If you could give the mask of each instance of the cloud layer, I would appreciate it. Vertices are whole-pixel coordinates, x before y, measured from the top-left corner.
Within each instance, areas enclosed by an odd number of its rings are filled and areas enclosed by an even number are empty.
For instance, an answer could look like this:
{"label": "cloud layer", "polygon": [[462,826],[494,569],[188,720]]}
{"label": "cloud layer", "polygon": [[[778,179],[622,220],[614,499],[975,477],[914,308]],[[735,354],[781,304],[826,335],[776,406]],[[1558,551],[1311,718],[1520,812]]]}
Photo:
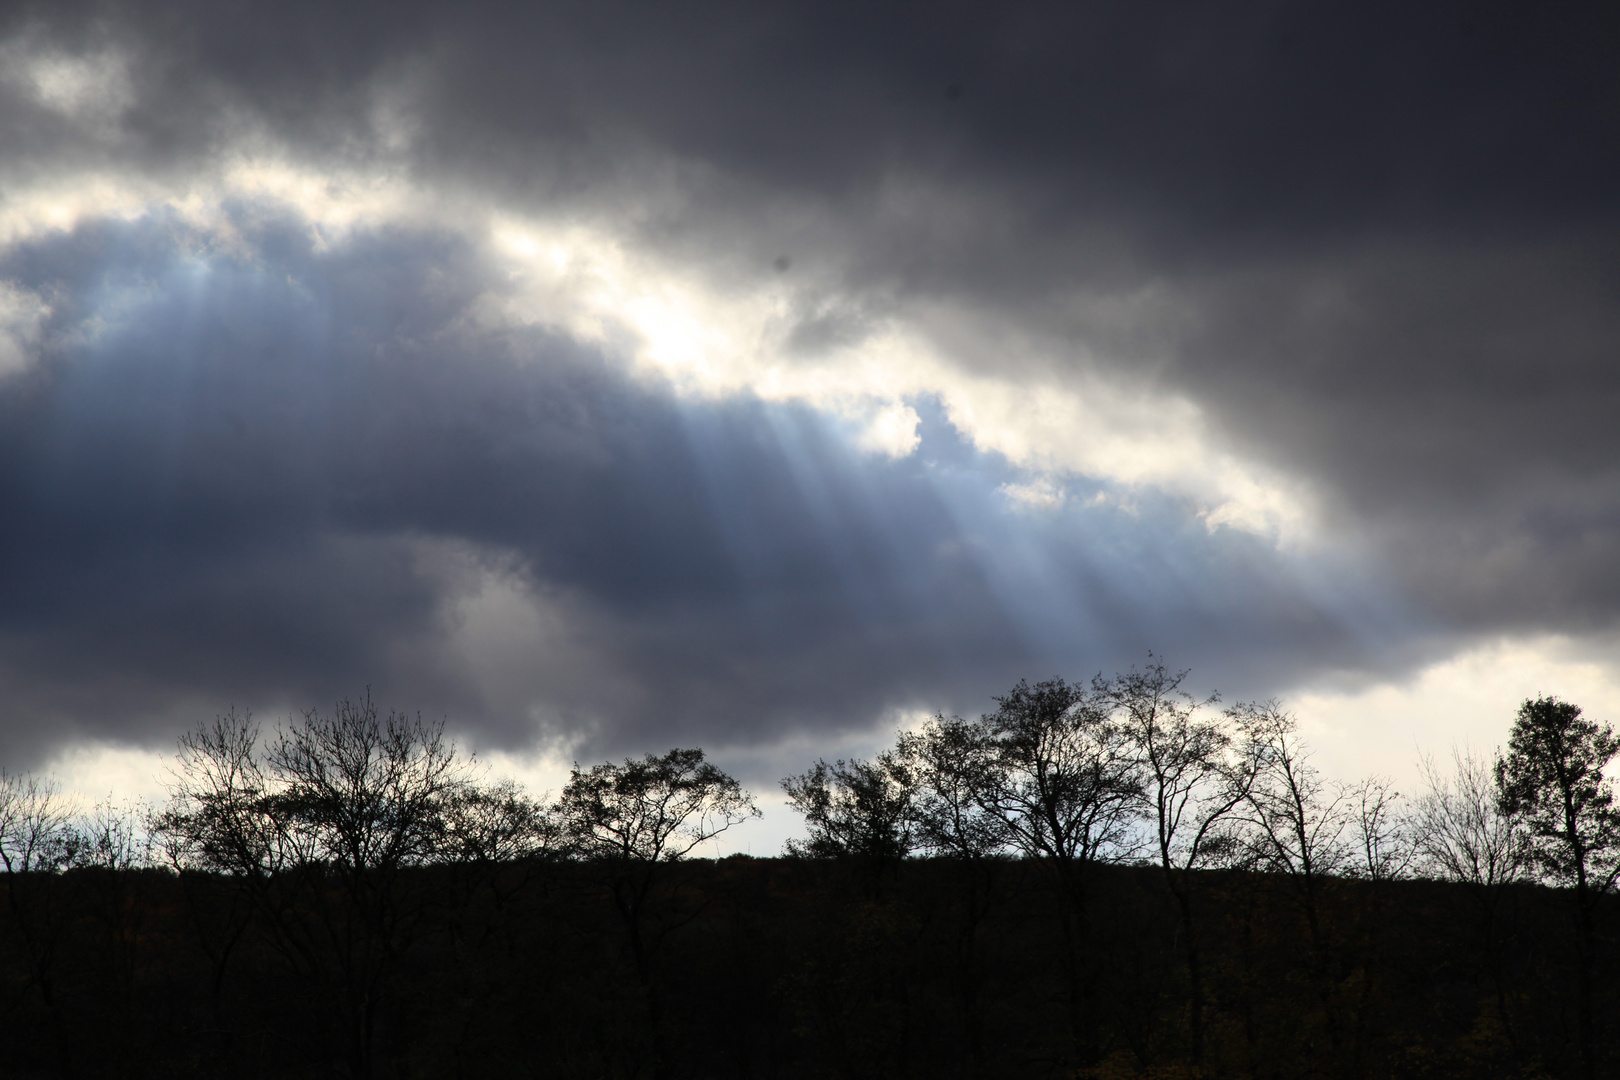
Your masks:
{"label": "cloud layer", "polygon": [[1489,636],[1550,634],[1605,641],[1620,611],[1616,215],[1620,107],[1615,18],[1603,9],[1554,18],[1508,8],[1016,6],[990,11],[728,4],[674,10],[596,3],[519,12],[419,5],[363,17],[313,5],[19,8],[0,34],[0,678],[6,753],[25,759],[84,738],[156,744],[233,700],[269,710],[308,707],[372,683],[383,699],[446,715],[491,747],[557,742],[598,753],[690,742],[746,748],[861,731],[925,708],[975,710],[1017,678],[1125,667],[1155,648],[1233,694],[1267,695],[1329,675],[1390,679]]}

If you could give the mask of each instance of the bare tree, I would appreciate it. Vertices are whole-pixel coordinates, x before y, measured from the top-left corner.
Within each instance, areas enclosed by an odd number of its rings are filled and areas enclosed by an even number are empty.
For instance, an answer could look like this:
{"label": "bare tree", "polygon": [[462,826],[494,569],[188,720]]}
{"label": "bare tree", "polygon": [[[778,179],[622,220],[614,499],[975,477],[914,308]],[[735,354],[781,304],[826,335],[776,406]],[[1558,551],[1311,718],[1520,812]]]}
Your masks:
{"label": "bare tree", "polygon": [[939,714],[927,721],[918,732],[901,734],[895,753],[904,762],[913,783],[912,808],[917,846],[931,854],[976,861],[1005,850],[1010,840],[1006,820],[990,810],[999,780],[990,729],[983,720],[975,722]]}
{"label": "bare tree", "polygon": [[1009,840],[1005,820],[988,808],[999,778],[987,723],[939,715],[928,720],[918,731],[900,735],[895,753],[905,762],[914,786],[911,811],[918,848],[932,855],[950,860],[961,897],[962,915],[956,935],[956,983],[963,1014],[962,1032],[972,1075],[982,1075],[986,1072],[981,995],[984,976],[979,954],[979,932],[997,897],[996,886]]}
{"label": "bare tree", "polygon": [[1205,995],[1199,933],[1193,905],[1194,871],[1229,862],[1238,846],[1233,819],[1253,793],[1259,758],[1242,752],[1233,737],[1230,716],[1206,712],[1216,699],[1196,700],[1180,688],[1188,672],[1172,672],[1160,662],[1150,662],[1146,667],[1095,685],[1118,709],[1124,733],[1140,765],[1141,793],[1155,854],[1181,919],[1181,943],[1188,974],[1190,1036],[1194,1063],[1203,1061]]}
{"label": "bare tree", "polygon": [[139,960],[153,910],[148,891],[151,876],[141,872],[153,868],[152,842],[144,824],[150,815],[139,803],[118,804],[110,794],[74,821],[73,886],[66,893],[72,902],[77,932],[94,944],[90,952],[97,986],[103,993],[97,1022],[120,1038],[132,1038],[136,1032]]}
{"label": "bare tree", "polygon": [[663,755],[574,769],[559,801],[559,811],[575,850],[605,871],[614,906],[626,935],[635,971],[646,1002],[656,1075],[664,1070],[660,1005],[652,979],[652,961],[666,935],[683,920],[653,921],[666,867],[733,826],[760,815],[751,796],[734,779],[705,759],[701,749],[674,749]]}
{"label": "bare tree", "polygon": [[0,771],[0,860],[8,874],[57,870],[71,863],[76,846],[73,825],[74,806],[54,781],[29,774],[8,774]]}
{"label": "bare tree", "polygon": [[289,865],[294,853],[287,807],[280,801],[280,780],[266,773],[260,748],[260,728],[246,711],[239,713],[233,709],[179,737],[177,756],[170,769],[169,806],[154,817],[152,829],[157,845],[177,871],[187,869],[265,880]]}
{"label": "bare tree", "polygon": [[1427,790],[1416,800],[1411,823],[1421,872],[1462,885],[1472,899],[1476,935],[1483,968],[1494,989],[1498,1023],[1511,1044],[1517,1045],[1517,1035],[1509,1006],[1511,983],[1504,964],[1498,927],[1507,886],[1527,875],[1527,847],[1522,822],[1500,810],[1492,765],[1485,759],[1465,749],[1453,748],[1451,773],[1442,773],[1432,758],[1426,756],[1419,762]]}
{"label": "bare tree", "polygon": [[1097,1053],[1092,1038],[1089,980],[1080,968],[1090,934],[1088,872],[1093,864],[1130,855],[1135,850],[1131,827],[1139,815],[1142,782],[1140,770],[1121,725],[1113,719],[1107,696],[1081,684],[1069,684],[1060,678],[1031,685],[1022,681],[998,701],[998,710],[984,719],[993,753],[995,782],[984,791],[983,807],[998,818],[1012,846],[1049,871],[1056,890],[1063,941],[1071,1031],[1080,1060],[1089,1062]]}
{"label": "bare tree", "polygon": [[[475,763],[445,738],[444,725],[391,712],[385,718],[367,696],[359,701],[340,700],[330,718],[312,709],[296,724],[276,732],[268,747],[260,745],[261,730],[249,714],[232,711],[182,736],[171,779],[169,808],[153,817],[153,833],[172,865],[262,879],[296,868],[318,867],[342,875],[382,872],[439,860],[457,846],[474,843],[475,823],[457,820],[458,811],[485,814],[496,804],[516,814],[514,790],[479,790]],[[515,830],[510,819],[501,828]]]}
{"label": "bare tree", "polygon": [[441,854],[447,816],[455,799],[474,783],[473,762],[461,757],[444,735],[444,724],[392,712],[383,717],[368,695],[358,701],[340,700],[329,717],[310,710],[300,723],[279,731],[264,757],[277,785],[271,809],[295,858],[302,910],[313,912],[314,919],[280,920],[292,933],[285,938],[312,973],[331,963],[330,981],[340,987],[350,1018],[351,1071],[364,1078],[374,1070],[376,1020],[392,969],[418,934],[423,916],[421,897],[400,888],[399,871],[433,861]]}
{"label": "bare tree", "polygon": [[[258,728],[247,714],[229,713],[181,738],[169,808],[153,820],[159,841],[175,866],[230,873],[288,961],[310,981],[337,989],[345,1015],[350,1073],[361,1078],[374,1070],[376,1021],[393,967],[418,933],[423,909],[399,884],[400,870],[446,857],[454,812],[474,785],[474,767],[444,736],[444,725],[392,712],[383,717],[368,695],[358,701],[340,700],[330,717],[310,710],[261,749]],[[227,957],[244,923],[228,925],[218,956]]]}
{"label": "bare tree", "polygon": [[168,805],[153,814],[148,826],[155,848],[178,874],[186,901],[186,911],[211,966],[210,1003],[223,1030],[223,994],[230,966],[258,911],[271,927],[278,926],[282,895],[274,888],[278,875],[291,864],[290,830],[271,777],[264,771],[259,744],[260,730],[249,712],[233,709],[181,735],[170,772]]}
{"label": "bare tree", "polygon": [[460,756],[444,734],[444,724],[391,712],[384,719],[368,696],[358,702],[340,701],[330,718],[310,710],[302,723],[280,731],[265,758],[279,783],[278,802],[292,824],[289,833],[303,864],[326,863],[347,876],[386,871],[432,861],[440,852],[448,811],[456,797],[471,787],[475,777],[471,761]]}
{"label": "bare tree", "polygon": [[89,812],[76,820],[72,827],[74,833],[72,862],[75,867],[92,867],[114,871],[124,871],[149,867],[154,863],[153,839],[144,823],[150,819],[150,812],[141,803],[118,805],[109,793],[108,798],[95,804]]}
{"label": "bare tree", "polygon": [[1324,877],[1342,872],[1351,864],[1352,796],[1343,786],[1326,780],[1310,762],[1311,752],[1298,733],[1295,719],[1274,702],[1238,706],[1231,714],[1244,731],[1256,773],[1247,797],[1248,847],[1258,866],[1281,874],[1297,885],[1314,940],[1319,940],[1316,897]]}
{"label": "bare tree", "polygon": [[1526,871],[1526,849],[1522,823],[1499,809],[1492,765],[1467,749],[1452,749],[1453,772],[1444,775],[1430,756],[1419,761],[1427,789],[1416,801],[1413,820],[1414,835],[1424,871],[1435,876],[1496,894],[1502,885],[1520,879]]}
{"label": "bare tree", "polygon": [[61,904],[53,902],[51,874],[71,864],[78,846],[73,822],[74,806],[54,781],[29,774],[0,774],[0,860],[9,878],[4,884],[4,893],[26,978],[14,990],[17,1000],[37,991],[57,1022],[54,977],[56,950],[69,919]]}
{"label": "bare tree", "polygon": [[1376,883],[1403,877],[1410,871],[1418,854],[1413,821],[1400,793],[1393,788],[1387,777],[1374,776],[1344,787],[1350,820],[1352,852],[1345,870],[1350,874]]}
{"label": "bare tree", "polygon": [[1349,1060],[1336,994],[1339,984],[1323,916],[1322,894],[1330,877],[1353,870],[1357,801],[1351,788],[1324,779],[1310,761],[1310,750],[1298,733],[1295,719],[1274,702],[1241,705],[1230,712],[1245,734],[1246,752],[1253,760],[1255,773],[1244,811],[1248,852],[1255,865],[1281,879],[1306,922],[1310,947],[1310,977],[1319,1000],[1334,1062]]}
{"label": "bare tree", "polygon": [[780,782],[793,809],[804,816],[808,835],[806,842],[788,841],[790,855],[853,858],[876,867],[889,865],[907,856],[914,846],[913,802],[917,790],[912,771],[902,755],[888,750],[871,761],[856,759],[831,763],[819,759],[806,773],[785,778]]}

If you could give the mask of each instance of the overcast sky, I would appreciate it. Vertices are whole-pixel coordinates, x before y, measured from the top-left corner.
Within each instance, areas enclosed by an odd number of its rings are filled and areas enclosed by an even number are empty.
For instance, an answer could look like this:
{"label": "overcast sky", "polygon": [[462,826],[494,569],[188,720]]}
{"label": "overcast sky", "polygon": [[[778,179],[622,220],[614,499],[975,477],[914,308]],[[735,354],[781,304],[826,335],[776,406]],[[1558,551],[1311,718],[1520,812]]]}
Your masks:
{"label": "overcast sky", "polygon": [[1018,679],[1119,671],[1158,653],[1228,700],[1283,696],[1338,766],[1398,773],[1423,748],[1500,742],[1523,695],[1556,692],[1613,721],[1620,700],[1620,26],[1615,9],[1464,4],[615,4],[7,4],[0,28],[0,761],[132,776],[187,728],[235,703],[271,720],[371,688],[380,703],[439,717],[493,761],[568,761],[699,744],[759,787],[817,755],[856,752],[933,710],[975,715]]}

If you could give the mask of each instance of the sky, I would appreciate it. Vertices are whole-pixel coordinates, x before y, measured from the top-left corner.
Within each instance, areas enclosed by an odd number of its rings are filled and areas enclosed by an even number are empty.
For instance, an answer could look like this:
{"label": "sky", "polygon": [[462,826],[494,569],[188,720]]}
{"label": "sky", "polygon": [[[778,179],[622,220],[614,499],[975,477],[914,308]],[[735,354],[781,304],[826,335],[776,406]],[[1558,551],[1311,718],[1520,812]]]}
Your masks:
{"label": "sky", "polygon": [[0,764],[55,772],[83,791],[157,792],[176,735],[234,705],[272,722],[355,695],[447,722],[461,743],[497,767],[554,789],[570,764],[697,744],[766,799],[760,846],[786,828],[775,780],[817,758],[868,752],[935,711],[976,716],[1018,680],[1110,674],[1158,657],[1225,701],[1277,698],[1295,711],[1329,772],[1411,779],[1419,753],[1502,743],[1519,700],[1550,692],[1620,720],[1620,16],[1614,8],[1457,3],[702,4],[217,3],[6,4],[0,22]]}

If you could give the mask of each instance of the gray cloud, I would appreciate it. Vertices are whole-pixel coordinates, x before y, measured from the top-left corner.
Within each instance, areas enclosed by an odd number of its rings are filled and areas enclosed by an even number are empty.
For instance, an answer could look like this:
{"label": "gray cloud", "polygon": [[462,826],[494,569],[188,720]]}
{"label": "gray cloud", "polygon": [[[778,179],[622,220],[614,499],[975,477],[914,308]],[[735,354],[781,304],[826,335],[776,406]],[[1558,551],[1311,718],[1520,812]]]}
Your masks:
{"label": "gray cloud", "polygon": [[[855,452],[837,422],[798,405],[678,399],[562,329],[491,329],[473,316],[477,302],[513,286],[454,223],[368,227],[325,250],[293,209],[234,203],[235,247],[162,209],[16,242],[0,254],[0,277],[49,299],[37,366],[0,385],[0,656],[17,747],[96,733],[166,739],[178,717],[234,699],[309,705],[368,681],[515,746],[549,724],[623,748],[653,735],[760,742],[797,728],[863,726],[889,708],[927,704],[971,710],[1016,676],[1128,664],[1150,646],[1197,665],[1230,690],[1264,693],[1328,669],[1399,670],[1470,634],[1529,629],[1604,632],[1617,620],[1616,202],[1620,179],[1620,95],[1613,10],[1464,5],[1006,6],[979,10],[722,4],[670,7],[594,3],[521,9],[407,5],[370,17],[321,5],[14,6],[0,33],[38,57],[117,57],[119,80],[98,112],[21,75],[0,87],[0,178],[13,190],[92,172],[177,184],[237,146],[267,140],[313,168],[397,176],[445,200],[600,216],[720,288],[773,276],[801,288],[792,350],[812,359],[894,317],[916,317],[966,370],[1014,379],[1096,373],[1196,401],[1217,444],[1300,479],[1322,500],[1331,541],[1312,555],[1204,524],[1173,493],[1135,492],[1124,510],[1107,482],[1076,480],[1066,508],[1025,514],[997,492],[1021,472],[969,446],[926,399],[918,453],[896,462]],[[451,649],[465,600],[496,580],[566,614],[575,664],[479,675]],[[1000,326],[1044,345],[1028,355],[991,347]]]}
{"label": "gray cloud", "polygon": [[[932,413],[918,455],[890,463],[853,450],[830,422],[803,408],[746,400],[684,405],[632,380],[602,355],[550,333],[470,330],[461,317],[474,296],[501,283],[473,249],[440,235],[385,230],[318,254],[296,221],[243,217],[240,230],[256,254],[196,256],[186,231],[161,215],[125,225],[99,224],[16,248],[0,270],[53,296],[55,310],[42,365],[3,388],[0,666],[16,710],[64,726],[11,734],[42,739],[74,733],[161,738],[200,699],[312,704],[369,681],[513,746],[535,737],[535,717],[447,654],[454,603],[476,589],[481,567],[538,596],[565,595],[581,667],[557,672],[535,656],[541,728],[586,727],[610,747],[673,735],[751,743],[805,726],[861,727],[890,707],[968,707],[1036,664],[1126,663],[1151,646],[1237,654],[1266,639],[1278,659],[1314,649],[1355,648],[1342,613],[1309,588],[1310,567],[1279,567],[1264,540],[1201,526],[1172,502],[1023,516],[996,492],[1015,472],[968,447]],[[1231,635],[1231,647],[1199,645],[1208,634]]]}

